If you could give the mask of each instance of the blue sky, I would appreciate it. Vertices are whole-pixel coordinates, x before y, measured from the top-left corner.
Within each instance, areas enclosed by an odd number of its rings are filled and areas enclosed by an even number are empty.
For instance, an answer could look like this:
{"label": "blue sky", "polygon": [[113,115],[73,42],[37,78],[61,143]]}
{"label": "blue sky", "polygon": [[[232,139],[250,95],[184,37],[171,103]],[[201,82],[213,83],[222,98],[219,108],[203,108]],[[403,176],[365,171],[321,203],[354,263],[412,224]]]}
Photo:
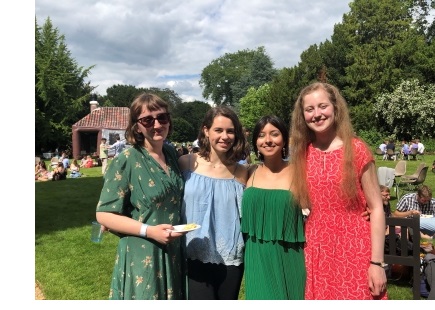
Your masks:
{"label": "blue sky", "polygon": [[240,50],[257,48],[263,46],[277,68],[292,67],[300,61],[300,54],[311,45],[323,42],[331,37],[334,25],[341,22],[343,14],[350,12],[349,1],[299,0],[277,0],[273,1],[249,0],[235,0],[231,1],[215,0],[189,0],[185,1],[171,0],[133,0],[129,1],[113,0],[102,1],[90,0],[61,1],[55,0],[36,0],[34,13],[40,26],[49,16],[54,25],[65,38],[72,57],[83,67],[96,66],[92,70],[89,79],[99,94],[104,95],[107,88],[116,84],[133,85],[137,87],[148,87],[171,88],[185,101],[204,100],[201,89],[198,83],[201,72],[211,61],[222,56],[226,53],[235,53]]}

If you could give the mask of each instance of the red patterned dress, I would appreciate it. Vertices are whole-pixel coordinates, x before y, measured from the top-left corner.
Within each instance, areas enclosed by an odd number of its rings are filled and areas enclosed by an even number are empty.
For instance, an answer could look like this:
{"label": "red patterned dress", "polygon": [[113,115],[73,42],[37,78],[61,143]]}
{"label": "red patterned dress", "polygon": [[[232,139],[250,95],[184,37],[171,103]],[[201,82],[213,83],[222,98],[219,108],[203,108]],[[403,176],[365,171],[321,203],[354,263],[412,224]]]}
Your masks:
{"label": "red patterned dress", "polygon": [[[360,141],[354,138],[353,143],[355,155],[355,169],[357,169],[358,183],[358,202],[352,203],[341,195],[341,191],[343,148],[328,152],[324,152],[316,149],[310,144],[308,148],[307,160],[308,184],[312,209],[306,223],[306,243],[305,254],[307,277],[305,299],[328,300],[360,300],[373,299],[368,286],[368,271],[371,254],[370,222],[365,220],[361,215],[366,208],[366,202],[361,185],[362,170],[367,163],[374,160],[370,150]],[[382,299],[388,299],[385,293]]]}

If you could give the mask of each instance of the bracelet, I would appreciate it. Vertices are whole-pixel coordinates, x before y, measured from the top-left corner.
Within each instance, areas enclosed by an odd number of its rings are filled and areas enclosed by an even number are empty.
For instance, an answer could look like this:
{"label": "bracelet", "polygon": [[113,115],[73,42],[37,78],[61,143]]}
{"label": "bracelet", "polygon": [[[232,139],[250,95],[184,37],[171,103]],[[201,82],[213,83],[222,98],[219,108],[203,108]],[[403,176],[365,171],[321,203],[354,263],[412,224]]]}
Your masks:
{"label": "bracelet", "polygon": [[139,235],[142,237],[147,237],[147,229],[149,225],[145,224],[142,224],[141,228],[140,229]]}

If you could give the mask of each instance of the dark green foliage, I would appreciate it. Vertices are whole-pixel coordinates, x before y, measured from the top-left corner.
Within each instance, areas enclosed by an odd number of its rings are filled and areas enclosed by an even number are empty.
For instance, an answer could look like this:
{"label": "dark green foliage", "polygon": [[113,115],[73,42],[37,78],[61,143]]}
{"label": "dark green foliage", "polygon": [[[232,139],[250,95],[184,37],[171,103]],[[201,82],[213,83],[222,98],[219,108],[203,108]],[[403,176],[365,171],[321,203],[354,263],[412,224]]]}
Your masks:
{"label": "dark green foliage", "polygon": [[364,129],[357,131],[356,130],[357,136],[358,136],[365,141],[367,145],[372,146],[373,151],[375,151],[381,143],[383,141],[384,141],[387,135],[380,132],[375,129],[371,129],[367,128],[368,129]]}
{"label": "dark green foliage", "polygon": [[39,153],[43,150],[53,150],[57,147],[68,148],[71,143],[71,126],[79,119],[86,115],[89,110],[89,97],[93,88],[85,80],[93,66],[86,69],[79,67],[67,48],[64,37],[52,24],[49,17],[40,28],[35,18],[35,152]]}
{"label": "dark green foliage", "polygon": [[299,92],[302,87],[302,85],[299,79],[300,75],[300,68],[292,67],[294,68],[283,68],[273,80],[270,84],[270,89],[269,96],[266,100],[266,106],[270,108],[270,113],[274,114],[283,119],[285,123],[290,124],[290,120],[292,111]]}
{"label": "dark green foliage", "polygon": [[131,104],[135,97],[141,93],[141,90],[131,85],[121,85],[117,84],[119,85],[114,85],[106,89],[106,96],[102,97],[103,106],[106,106],[105,102],[110,102],[111,106],[120,107],[130,107]]}
{"label": "dark green foliage", "polygon": [[[425,148],[425,153],[427,153],[435,155],[435,138],[430,138],[420,137],[421,142],[424,144]],[[432,189],[435,191],[435,188]]]}
{"label": "dark green foliage", "polygon": [[193,127],[191,123],[189,123],[186,119],[182,118],[173,118],[173,125],[174,129],[172,133],[169,137],[170,142],[171,141],[194,141],[198,135],[198,131]]}
{"label": "dark green foliage", "polygon": [[[195,101],[191,102],[185,102],[179,103],[173,111],[173,118],[181,118],[188,122],[194,130],[194,139],[190,139],[193,137],[190,134],[188,135],[190,138],[186,140],[181,140],[177,139],[176,141],[194,141],[196,138],[205,114],[211,107],[208,103],[200,101]],[[181,132],[183,129],[176,127],[179,125],[174,124],[174,132]]]}
{"label": "dark green foliage", "polygon": [[[119,85],[119,84],[108,88],[106,91],[106,96],[102,96],[101,99],[105,106],[126,107],[130,107],[135,97],[142,93],[152,93],[157,95],[167,102],[172,110],[178,104],[182,102],[181,98],[172,90],[167,88],[165,89],[161,89],[152,87],[147,89],[148,88],[137,88],[132,85]],[[105,104],[108,103],[109,105]]]}
{"label": "dark green foliage", "polygon": [[365,105],[359,105],[350,107],[349,112],[351,117],[354,130],[358,132],[359,130],[363,130],[369,128],[375,128],[376,123],[376,119],[373,117],[374,113],[370,103]]}

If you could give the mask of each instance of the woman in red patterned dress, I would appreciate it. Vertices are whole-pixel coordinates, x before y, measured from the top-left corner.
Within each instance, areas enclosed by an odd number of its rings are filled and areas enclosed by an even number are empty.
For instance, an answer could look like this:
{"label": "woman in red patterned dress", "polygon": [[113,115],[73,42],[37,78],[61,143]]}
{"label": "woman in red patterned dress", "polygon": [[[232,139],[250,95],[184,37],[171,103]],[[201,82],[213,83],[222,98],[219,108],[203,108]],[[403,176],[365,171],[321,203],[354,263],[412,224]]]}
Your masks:
{"label": "woman in red patterned dress", "polygon": [[[386,288],[387,281],[383,264],[385,220],[373,156],[364,142],[355,136],[350,119],[346,102],[337,88],[329,84],[316,82],[306,87],[301,92],[295,104],[291,124],[291,158],[295,163],[295,175],[306,175],[306,178],[295,178],[295,195],[301,206],[310,210],[305,229],[306,238],[305,257],[307,272],[305,299],[387,299]],[[370,213],[370,222],[361,215],[367,207]]]}

